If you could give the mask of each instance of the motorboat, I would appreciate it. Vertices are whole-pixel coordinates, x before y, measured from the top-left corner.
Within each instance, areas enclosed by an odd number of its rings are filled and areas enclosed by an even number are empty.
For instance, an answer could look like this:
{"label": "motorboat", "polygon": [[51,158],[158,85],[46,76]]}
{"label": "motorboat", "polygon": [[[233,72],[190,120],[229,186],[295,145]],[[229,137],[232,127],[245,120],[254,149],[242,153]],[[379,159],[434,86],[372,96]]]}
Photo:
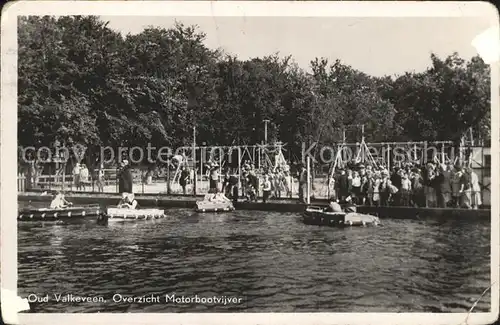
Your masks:
{"label": "motorboat", "polygon": [[93,205],[79,206],[70,206],[62,208],[25,208],[20,210],[18,214],[17,221],[58,221],[81,220],[96,217],[98,223],[103,217],[104,212],[98,204]]}
{"label": "motorboat", "polygon": [[220,193],[215,194],[211,193],[205,195],[204,200],[196,202],[196,212],[227,212],[235,210],[233,203],[226,197]]}
{"label": "motorboat", "polygon": [[316,225],[323,225],[335,227],[365,226],[375,226],[380,224],[380,219],[376,216],[354,212],[328,212],[325,207],[315,206],[308,206],[304,212],[302,217],[305,224]]}
{"label": "motorboat", "polygon": [[115,208],[108,208],[106,214],[108,218],[108,221],[127,221],[144,220],[158,219],[166,217],[165,211],[161,209],[139,209],[123,208],[119,208],[113,207]]}

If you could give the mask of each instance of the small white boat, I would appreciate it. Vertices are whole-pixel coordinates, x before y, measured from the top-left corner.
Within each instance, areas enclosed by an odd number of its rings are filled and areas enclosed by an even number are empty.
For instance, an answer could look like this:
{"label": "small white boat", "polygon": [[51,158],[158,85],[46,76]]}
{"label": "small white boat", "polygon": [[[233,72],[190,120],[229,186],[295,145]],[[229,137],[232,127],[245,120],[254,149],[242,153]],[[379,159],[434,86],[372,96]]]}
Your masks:
{"label": "small white boat", "polygon": [[158,209],[141,209],[119,208],[108,208],[107,211],[108,221],[126,221],[143,220],[147,220],[164,218],[165,214],[164,210]]}
{"label": "small white boat", "polygon": [[221,194],[206,194],[203,201],[196,201],[196,212],[227,212],[235,210],[233,203],[227,198]]}

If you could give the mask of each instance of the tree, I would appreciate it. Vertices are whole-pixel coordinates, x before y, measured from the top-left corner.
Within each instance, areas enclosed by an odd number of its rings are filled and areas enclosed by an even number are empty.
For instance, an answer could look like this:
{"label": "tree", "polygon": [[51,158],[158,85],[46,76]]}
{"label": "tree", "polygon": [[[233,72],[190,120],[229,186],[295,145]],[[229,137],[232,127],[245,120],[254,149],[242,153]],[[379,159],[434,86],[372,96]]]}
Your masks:
{"label": "tree", "polygon": [[19,141],[21,145],[49,145],[55,141],[68,144],[80,144],[95,150],[99,146],[180,146],[191,145],[192,126],[197,126],[198,140],[209,145],[255,144],[264,141],[263,119],[269,119],[269,141],[284,141],[293,156],[300,156],[303,143],[307,145],[314,143],[331,145],[341,140],[341,129],[364,123],[366,141],[457,140],[472,126],[475,138],[490,139],[490,69],[478,56],[466,62],[455,53],[443,60],[431,54],[431,67],[422,73],[407,73],[397,77],[372,77],[337,60],[332,63],[319,57],[311,61],[311,74],[298,67],[291,56],[273,55],[245,60],[205,47],[205,35],[194,26],[185,26],[179,23],[169,29],[150,27],[138,34],[123,36],[109,28],[106,23],[94,16],[30,17],[19,19]]}

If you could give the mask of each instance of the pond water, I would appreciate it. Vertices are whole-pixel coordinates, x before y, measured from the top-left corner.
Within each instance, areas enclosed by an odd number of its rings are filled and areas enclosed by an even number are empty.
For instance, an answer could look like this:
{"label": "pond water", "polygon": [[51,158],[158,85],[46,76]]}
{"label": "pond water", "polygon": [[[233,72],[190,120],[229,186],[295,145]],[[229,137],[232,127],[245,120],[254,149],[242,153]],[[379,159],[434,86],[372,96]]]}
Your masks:
{"label": "pond water", "polygon": [[[99,226],[93,223],[62,225],[34,223],[20,223],[18,229],[18,252],[19,294],[23,297],[33,294],[41,297],[49,294],[49,301],[34,304],[34,312],[188,312],[192,311],[223,312],[227,311],[274,312],[467,312],[490,284],[490,222],[385,220],[382,227],[341,229],[303,225],[298,214],[240,211],[224,214],[197,214],[190,210],[167,210],[168,218],[161,220],[120,223]],[[112,297],[116,294],[126,296],[165,295],[209,297],[220,296],[241,298],[239,302],[226,304],[157,302],[115,302]],[[54,294],[102,297],[106,302],[56,302]],[[490,311],[490,296],[488,292],[475,307],[474,311]]]}

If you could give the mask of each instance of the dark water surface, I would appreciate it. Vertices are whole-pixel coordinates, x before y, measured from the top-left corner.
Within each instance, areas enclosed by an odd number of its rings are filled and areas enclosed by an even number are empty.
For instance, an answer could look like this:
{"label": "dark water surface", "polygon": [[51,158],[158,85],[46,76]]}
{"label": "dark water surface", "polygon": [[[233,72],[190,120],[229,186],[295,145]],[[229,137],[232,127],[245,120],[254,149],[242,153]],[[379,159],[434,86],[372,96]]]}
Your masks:
{"label": "dark water surface", "polygon": [[[168,219],[127,223],[112,223],[107,226],[100,226],[90,223],[77,225],[19,224],[18,249],[19,294],[23,297],[33,294],[40,296],[49,295],[49,302],[35,304],[35,312],[177,312],[204,311],[301,312],[467,312],[490,283],[490,223],[485,221],[464,222],[452,221],[445,222],[398,220],[383,220],[384,227],[340,229],[303,225],[297,214],[239,211],[227,214],[196,214],[189,210],[168,210]],[[243,298],[240,304],[219,305],[164,302],[163,295],[176,293],[176,297],[197,295],[201,297],[230,296]],[[117,293],[130,296],[159,295],[162,300],[157,303],[114,303],[111,297]],[[102,296],[106,303],[64,303],[55,301],[54,294],[72,294],[76,296]],[[488,292],[475,307],[475,311],[490,311],[490,296]]]}

